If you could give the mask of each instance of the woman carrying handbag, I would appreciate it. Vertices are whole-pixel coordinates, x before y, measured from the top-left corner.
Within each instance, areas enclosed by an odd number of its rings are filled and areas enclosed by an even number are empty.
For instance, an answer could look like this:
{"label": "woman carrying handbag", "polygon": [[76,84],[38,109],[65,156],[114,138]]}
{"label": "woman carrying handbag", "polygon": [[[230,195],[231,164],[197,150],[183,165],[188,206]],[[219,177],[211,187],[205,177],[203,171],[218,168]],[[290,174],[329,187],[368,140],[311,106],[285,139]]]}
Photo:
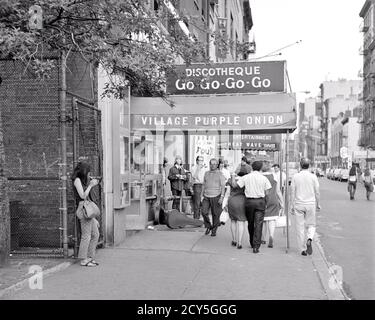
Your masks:
{"label": "woman carrying handbag", "polygon": [[95,216],[88,218],[87,213],[90,217],[91,213],[85,211],[84,203],[92,201],[90,194],[91,189],[100,182],[96,179],[90,179],[89,172],[90,174],[90,166],[86,163],[80,161],[74,169],[72,176],[74,194],[76,202],[77,208],[76,214],[80,222],[81,230],[81,238],[78,258],[81,259],[81,266],[94,267],[99,264],[94,260],[96,248],[99,237],[99,223],[95,217]]}
{"label": "woman carrying handbag", "polygon": [[363,180],[366,191],[366,196],[367,200],[370,200],[370,196],[374,189],[374,183],[372,178],[371,173],[369,168],[366,168],[364,172]]}

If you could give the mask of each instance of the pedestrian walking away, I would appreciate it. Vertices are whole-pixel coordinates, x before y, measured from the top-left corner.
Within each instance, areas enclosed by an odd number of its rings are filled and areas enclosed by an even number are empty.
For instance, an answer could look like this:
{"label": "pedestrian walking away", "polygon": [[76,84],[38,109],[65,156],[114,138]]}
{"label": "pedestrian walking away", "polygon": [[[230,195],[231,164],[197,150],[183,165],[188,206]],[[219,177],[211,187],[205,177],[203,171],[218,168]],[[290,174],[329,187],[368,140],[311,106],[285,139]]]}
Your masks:
{"label": "pedestrian walking away", "polygon": [[349,173],[348,184],[348,191],[350,195],[350,200],[354,200],[354,196],[356,191],[357,179],[357,168],[354,164],[350,169]]}
{"label": "pedestrian walking away", "polygon": [[[173,199],[172,209],[180,210],[180,198],[184,189],[185,185],[185,181],[187,180],[187,175],[182,163],[182,157],[180,156],[176,156],[174,166],[170,168],[168,178],[169,179],[171,183],[171,187],[172,195],[175,196],[174,201]],[[184,202],[182,202],[183,206],[182,211],[185,211],[184,204]]]}
{"label": "pedestrian walking away", "polygon": [[204,166],[204,161],[203,157],[199,156],[197,156],[196,160],[196,164],[192,167],[191,172],[192,172],[193,194],[193,205],[194,219],[200,219],[201,213],[201,205],[202,191],[204,179],[204,175],[207,170]]}
{"label": "pedestrian walking away", "polygon": [[83,214],[82,205],[83,207],[84,200],[88,199],[92,201],[92,198],[90,192],[92,188],[99,184],[99,180],[90,178],[90,166],[86,163],[80,161],[74,169],[72,176],[74,194],[77,207],[77,215],[80,222],[81,232],[81,238],[79,248],[79,253],[78,257],[81,261],[81,266],[94,267],[99,264],[94,260],[95,256],[95,253],[99,237],[99,223],[97,219],[93,218],[86,218]]}
{"label": "pedestrian walking away", "polygon": [[274,172],[273,171],[274,178],[278,183],[279,187],[281,190],[282,194],[284,194],[286,179],[286,175],[281,169],[281,176],[282,178],[280,182],[280,167],[278,164],[274,164],[272,167]]}
{"label": "pedestrian walking away", "polygon": [[[230,193],[228,201],[228,210],[229,216],[231,220],[231,228],[232,240],[231,245],[238,249],[242,249],[242,240],[246,222],[247,221],[245,207],[245,203],[246,199],[244,191],[244,188],[240,188],[237,184],[235,186],[232,182],[232,179],[229,179],[226,185],[230,187]],[[240,171],[236,178],[234,173],[230,176],[234,176],[234,180],[247,174],[246,172]]]}
{"label": "pedestrian walking away", "polygon": [[[316,210],[320,210],[320,196],[318,179],[315,174],[309,172],[310,161],[306,158],[302,158],[300,162],[301,171],[293,176],[291,184],[291,214],[295,215],[297,239],[297,243],[302,255],[312,255],[312,241],[313,241],[316,229]],[[305,229],[307,229],[307,233],[305,233]]]}
{"label": "pedestrian walking away", "polygon": [[[219,171],[218,166],[218,161],[214,158],[210,160],[210,171],[205,172],[204,179],[202,194],[202,214],[206,230],[205,234],[208,235],[211,231],[211,236],[216,236],[217,229],[220,224],[220,216],[222,209],[222,203],[224,198],[225,190],[225,178],[223,174]],[[209,211],[211,208],[212,220],[212,225],[209,218]]]}
{"label": "pedestrian walking away", "polygon": [[366,196],[367,200],[370,200],[370,196],[374,189],[374,182],[371,175],[370,169],[367,167],[364,172],[363,176],[363,180],[366,191]]}
{"label": "pedestrian walking away", "polygon": [[232,185],[237,184],[240,188],[245,187],[245,197],[246,195],[245,208],[246,216],[248,223],[248,229],[250,240],[250,245],[253,249],[253,253],[258,253],[261,245],[262,229],[266,206],[267,202],[267,198],[269,191],[272,187],[269,181],[260,171],[263,165],[263,161],[254,161],[252,164],[252,172],[244,176],[239,178],[237,182],[235,180],[232,176]]}
{"label": "pedestrian walking away", "polygon": [[276,220],[284,208],[284,203],[283,198],[278,181],[274,177],[273,172],[272,174],[270,163],[267,161],[265,161],[262,170],[264,175],[269,181],[272,187],[268,195],[268,199],[264,219],[262,237],[262,244],[266,244],[267,234],[268,236],[268,247],[272,249],[274,242],[274,233],[276,226]]}
{"label": "pedestrian walking away", "polygon": [[246,174],[251,172],[252,170],[251,165],[248,164],[246,156],[244,156],[241,158],[241,162],[236,169],[235,172],[238,176],[239,171],[247,173]]}

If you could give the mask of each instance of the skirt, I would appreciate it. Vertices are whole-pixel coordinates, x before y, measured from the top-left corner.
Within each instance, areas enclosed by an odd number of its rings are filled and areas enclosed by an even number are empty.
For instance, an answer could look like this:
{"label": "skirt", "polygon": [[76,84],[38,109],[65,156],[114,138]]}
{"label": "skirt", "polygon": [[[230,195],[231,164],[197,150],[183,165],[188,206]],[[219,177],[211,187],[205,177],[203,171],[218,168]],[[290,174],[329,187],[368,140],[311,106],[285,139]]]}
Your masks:
{"label": "skirt", "polygon": [[228,212],[231,220],[238,221],[247,221],[245,209],[245,202],[246,198],[244,194],[243,193],[239,193],[239,194],[232,195],[229,197],[228,204]]}

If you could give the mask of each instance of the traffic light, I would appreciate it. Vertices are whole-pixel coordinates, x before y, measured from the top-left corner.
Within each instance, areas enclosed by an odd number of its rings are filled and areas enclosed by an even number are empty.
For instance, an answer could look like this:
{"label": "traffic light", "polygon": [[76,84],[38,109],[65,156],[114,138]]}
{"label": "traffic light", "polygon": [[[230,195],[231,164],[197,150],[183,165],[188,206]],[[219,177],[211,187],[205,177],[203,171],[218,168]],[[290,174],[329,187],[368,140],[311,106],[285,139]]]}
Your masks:
{"label": "traffic light", "polygon": [[29,27],[31,30],[35,30],[36,29],[41,30],[43,27],[43,15],[42,8],[38,5],[34,5],[29,8]]}

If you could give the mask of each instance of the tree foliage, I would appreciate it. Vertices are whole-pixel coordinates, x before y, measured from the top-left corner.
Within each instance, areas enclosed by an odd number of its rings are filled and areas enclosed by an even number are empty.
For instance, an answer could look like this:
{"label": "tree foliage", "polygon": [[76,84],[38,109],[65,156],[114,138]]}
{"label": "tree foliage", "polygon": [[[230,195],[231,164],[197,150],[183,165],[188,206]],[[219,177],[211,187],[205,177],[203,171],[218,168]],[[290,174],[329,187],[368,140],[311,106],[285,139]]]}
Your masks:
{"label": "tree foliage", "polygon": [[[2,58],[20,60],[40,78],[46,77],[55,64],[48,58],[53,54],[59,54],[64,49],[68,56],[75,53],[80,54],[85,61],[103,66],[109,75],[121,73],[125,74],[127,80],[131,82],[133,88],[138,88],[139,94],[149,96],[162,94],[165,80],[163,75],[168,72],[173,72],[173,66],[178,56],[186,63],[196,62],[197,56],[201,62],[208,62],[206,55],[206,44],[188,39],[178,26],[179,20],[175,17],[164,7],[157,11],[148,9],[147,1],[135,0],[0,0],[0,54]],[[39,5],[43,11],[43,28],[39,30],[29,30],[29,8],[33,5]],[[107,85],[107,92],[117,93],[124,83],[112,82]],[[161,31],[160,24],[161,20],[168,21],[168,32]],[[180,16],[179,19],[193,21],[192,17],[184,17]]]}

